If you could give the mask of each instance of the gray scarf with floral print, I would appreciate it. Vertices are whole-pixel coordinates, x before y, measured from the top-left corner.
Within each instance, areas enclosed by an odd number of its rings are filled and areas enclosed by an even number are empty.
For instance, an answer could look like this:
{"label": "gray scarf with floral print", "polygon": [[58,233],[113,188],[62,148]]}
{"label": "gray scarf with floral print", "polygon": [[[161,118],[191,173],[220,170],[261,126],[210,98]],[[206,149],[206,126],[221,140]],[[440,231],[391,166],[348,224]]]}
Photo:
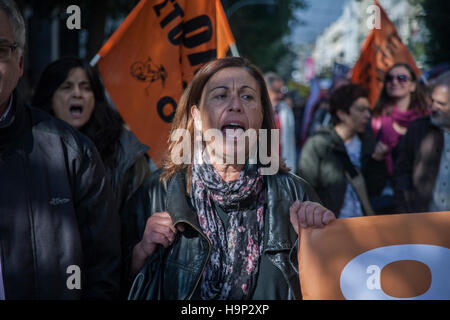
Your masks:
{"label": "gray scarf with floral print", "polygon": [[[227,182],[223,180],[211,164],[194,164],[192,171],[192,193],[193,203],[197,213],[199,223],[204,233],[210,241],[212,246],[210,258],[202,275],[201,298],[206,300],[211,299],[219,300],[227,299],[236,300],[247,299],[251,297],[256,286],[257,275],[260,256],[262,252],[264,224],[263,213],[265,200],[263,179],[255,165],[246,165],[242,171],[238,180]],[[217,205],[221,207],[229,217],[229,223],[227,229],[213,206]]]}

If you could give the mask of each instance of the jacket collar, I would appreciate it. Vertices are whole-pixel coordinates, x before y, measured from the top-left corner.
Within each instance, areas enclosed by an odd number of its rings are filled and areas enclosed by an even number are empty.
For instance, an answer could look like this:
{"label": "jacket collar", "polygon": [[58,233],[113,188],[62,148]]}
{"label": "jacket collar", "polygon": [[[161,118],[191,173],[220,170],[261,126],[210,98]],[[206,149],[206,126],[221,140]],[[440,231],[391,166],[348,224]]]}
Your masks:
{"label": "jacket collar", "polygon": [[[266,190],[267,194],[265,212],[265,251],[269,251],[290,250],[297,237],[291,225],[289,217],[289,208],[295,199],[292,198],[292,192],[280,176],[285,174],[277,174],[270,176],[265,176]],[[196,229],[201,233],[201,228],[198,222],[197,216],[189,201],[189,197],[186,194],[186,174],[182,171],[178,171],[168,183],[167,188],[167,200],[166,207],[172,218],[175,224],[182,222],[186,222]]]}
{"label": "jacket collar", "polygon": [[177,171],[167,185],[167,189],[166,206],[167,210],[170,214],[175,224],[182,222],[186,222],[190,224],[199,230],[202,230],[198,222],[197,217],[191,205],[188,200],[189,199],[186,195],[186,175],[185,171]]}
{"label": "jacket collar", "polygon": [[[343,141],[334,128],[335,127],[331,124],[326,127],[319,130],[318,133],[321,134],[328,135],[331,146],[334,151],[339,152],[347,152]],[[361,141],[361,153],[362,159],[372,154],[374,146],[372,146],[369,144],[371,132],[368,126],[363,133],[359,133],[358,136]]]}
{"label": "jacket collar", "polygon": [[121,133],[119,139],[120,143],[120,147],[123,151],[118,153],[118,160],[117,162],[123,166],[123,170],[124,172],[130,168],[139,158],[149,150],[149,147],[146,145],[141,143],[135,135],[128,129],[124,128]]}

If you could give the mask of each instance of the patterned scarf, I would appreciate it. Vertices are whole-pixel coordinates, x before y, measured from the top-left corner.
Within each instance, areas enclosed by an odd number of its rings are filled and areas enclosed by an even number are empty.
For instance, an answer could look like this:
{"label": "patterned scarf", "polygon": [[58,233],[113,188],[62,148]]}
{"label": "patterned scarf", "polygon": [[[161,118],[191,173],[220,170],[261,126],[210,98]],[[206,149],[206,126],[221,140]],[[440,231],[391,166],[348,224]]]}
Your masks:
{"label": "patterned scarf", "polygon": [[[192,168],[192,193],[193,203],[197,213],[200,226],[212,245],[210,258],[202,275],[201,298],[205,300],[213,299],[220,300],[228,299],[237,300],[250,298],[256,285],[259,261],[263,245],[263,232],[264,228],[263,213],[265,200],[263,189],[263,180],[255,165],[246,165],[242,171],[238,180],[227,182],[223,180],[211,164],[194,164]],[[225,211],[229,218],[229,225],[226,229],[213,205],[218,205]]]}

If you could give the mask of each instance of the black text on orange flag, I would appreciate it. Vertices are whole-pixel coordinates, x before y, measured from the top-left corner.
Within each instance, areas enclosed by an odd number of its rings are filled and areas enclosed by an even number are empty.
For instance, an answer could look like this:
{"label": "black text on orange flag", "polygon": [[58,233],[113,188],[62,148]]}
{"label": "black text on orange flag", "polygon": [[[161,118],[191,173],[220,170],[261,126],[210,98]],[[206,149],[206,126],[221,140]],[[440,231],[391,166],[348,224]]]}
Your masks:
{"label": "black text on orange flag", "polygon": [[100,59],[98,65],[106,87],[114,103],[128,125],[142,142],[150,146],[150,156],[159,164],[166,149],[171,122],[174,116],[178,101],[184,89],[191,80],[196,70],[203,64],[217,57],[217,29],[215,1],[207,0],[142,0],[110,39],[99,52]]}

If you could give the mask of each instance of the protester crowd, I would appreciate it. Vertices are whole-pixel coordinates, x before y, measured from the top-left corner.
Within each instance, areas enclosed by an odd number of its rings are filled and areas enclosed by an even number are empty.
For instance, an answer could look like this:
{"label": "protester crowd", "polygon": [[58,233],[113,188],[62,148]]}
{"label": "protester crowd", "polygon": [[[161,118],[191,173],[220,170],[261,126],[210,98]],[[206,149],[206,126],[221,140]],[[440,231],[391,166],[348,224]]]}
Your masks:
{"label": "protester crowd", "polygon": [[[180,99],[172,125],[172,132],[182,128],[190,132],[216,129],[224,132],[225,140],[205,143],[200,154],[192,154],[190,164],[177,164],[168,156],[159,169],[147,154],[148,148],[125,125],[121,116],[109,103],[97,71],[83,60],[75,57],[65,57],[53,62],[45,68],[34,90],[32,101],[24,101],[16,87],[24,69],[25,28],[23,18],[12,1],[0,0],[0,299],[301,299],[296,256],[299,227],[323,227],[335,219],[381,214],[450,211],[450,73],[446,72],[425,86],[407,63],[394,64],[385,74],[383,90],[372,110],[367,90],[343,78],[335,82],[325,97],[315,104],[311,114],[306,115],[297,95],[287,90],[283,79],[273,71],[265,74],[244,58],[223,58],[208,63],[198,71]],[[211,143],[231,153],[229,131],[279,128],[278,173],[262,176],[263,163],[252,164],[248,159],[245,164],[224,164],[210,151]],[[81,278],[68,280],[70,266],[80,267]],[[179,147],[173,141],[168,147],[168,155]]]}

